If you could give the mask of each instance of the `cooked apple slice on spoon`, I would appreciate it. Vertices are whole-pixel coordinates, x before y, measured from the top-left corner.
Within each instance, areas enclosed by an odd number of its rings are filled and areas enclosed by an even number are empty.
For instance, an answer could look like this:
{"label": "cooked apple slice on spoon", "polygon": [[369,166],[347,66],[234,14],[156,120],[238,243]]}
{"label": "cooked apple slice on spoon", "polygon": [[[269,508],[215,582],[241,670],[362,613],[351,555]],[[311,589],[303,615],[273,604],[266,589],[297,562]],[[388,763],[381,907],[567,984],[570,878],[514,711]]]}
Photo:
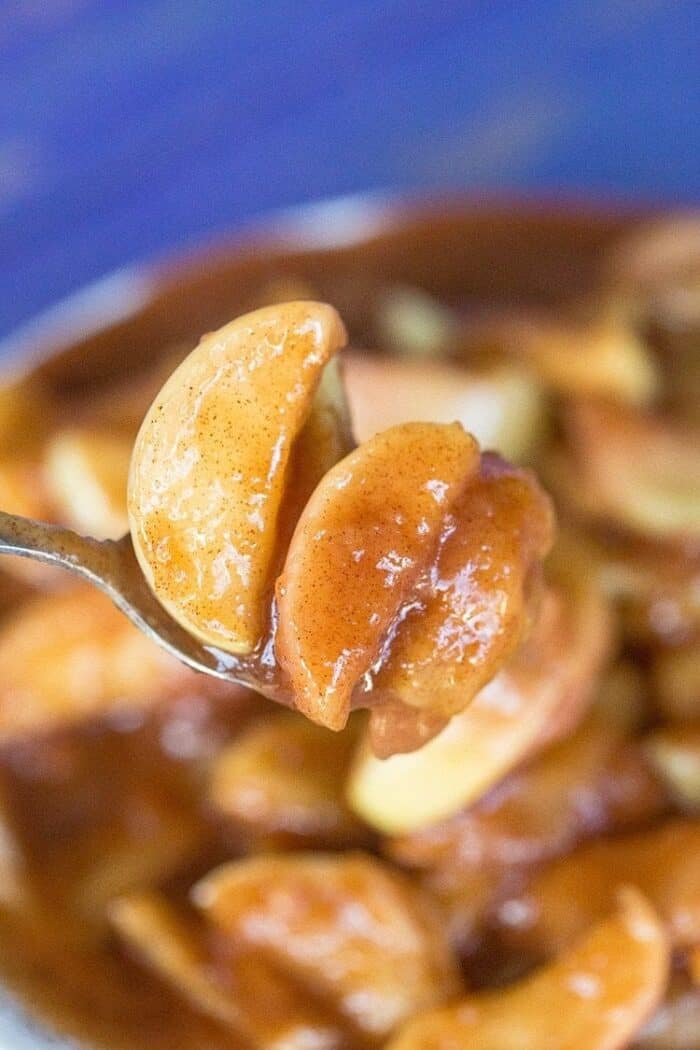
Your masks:
{"label": "cooked apple slice on spoon", "polygon": [[[136,441],[129,481],[129,514],[134,547],[145,576],[163,606],[185,628],[203,642],[235,654],[251,654],[265,634],[275,557],[279,542],[279,520],[296,443],[309,419],[325,365],[346,340],[343,324],[333,307],[318,303],[294,302],[255,311],[206,336],[165,383],[147,414]],[[313,425],[310,443],[320,474],[328,468],[318,447],[318,437],[342,444],[328,426],[328,397]],[[309,471],[308,456],[301,456],[306,476]]]}
{"label": "cooked apple slice on spoon", "polygon": [[409,604],[418,577],[430,567],[452,508],[479,465],[479,445],[459,424],[413,424],[395,426],[360,446],[324,476],[299,519],[276,590],[279,617],[275,655],[290,678],[297,707],[315,721],[337,730],[344,727],[350,710],[353,690],[378,659]]}
{"label": "cooked apple slice on spoon", "polygon": [[471,480],[453,509],[454,523],[438,554],[433,572],[417,587],[415,607],[404,617],[388,658],[374,681],[378,695],[448,717],[464,709],[500,668],[520,642],[530,619],[529,611],[541,574],[542,562],[553,540],[554,518],[551,504],[530,472],[513,467],[493,453],[482,454],[478,475]]}

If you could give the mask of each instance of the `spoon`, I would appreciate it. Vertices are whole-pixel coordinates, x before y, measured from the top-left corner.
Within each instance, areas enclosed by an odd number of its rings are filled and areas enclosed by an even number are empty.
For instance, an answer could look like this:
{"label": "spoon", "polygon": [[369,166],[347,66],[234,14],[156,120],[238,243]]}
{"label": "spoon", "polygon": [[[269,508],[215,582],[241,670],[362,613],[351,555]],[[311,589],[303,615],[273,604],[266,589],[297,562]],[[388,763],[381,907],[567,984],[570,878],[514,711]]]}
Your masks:
{"label": "spoon", "polygon": [[130,533],[117,540],[103,540],[81,535],[67,528],[0,511],[0,554],[16,555],[63,568],[85,579],[105,593],[136,627],[172,655],[194,670],[221,679],[248,686],[255,685],[254,678],[238,665],[234,657],[218,649],[201,644],[169,616],[150,590],[136,559]]}

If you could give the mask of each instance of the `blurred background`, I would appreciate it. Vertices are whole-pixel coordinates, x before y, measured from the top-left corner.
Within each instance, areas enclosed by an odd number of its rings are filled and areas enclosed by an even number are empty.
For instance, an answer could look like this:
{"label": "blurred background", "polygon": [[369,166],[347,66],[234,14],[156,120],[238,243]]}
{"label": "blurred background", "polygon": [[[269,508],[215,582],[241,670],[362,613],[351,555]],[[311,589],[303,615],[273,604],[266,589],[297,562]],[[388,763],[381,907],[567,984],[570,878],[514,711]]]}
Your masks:
{"label": "blurred background", "polygon": [[452,188],[684,203],[698,203],[700,187],[698,104],[700,93],[700,17],[696,0],[248,0],[0,0],[0,336],[81,286],[126,265],[236,228],[263,212],[327,196],[391,189]]}

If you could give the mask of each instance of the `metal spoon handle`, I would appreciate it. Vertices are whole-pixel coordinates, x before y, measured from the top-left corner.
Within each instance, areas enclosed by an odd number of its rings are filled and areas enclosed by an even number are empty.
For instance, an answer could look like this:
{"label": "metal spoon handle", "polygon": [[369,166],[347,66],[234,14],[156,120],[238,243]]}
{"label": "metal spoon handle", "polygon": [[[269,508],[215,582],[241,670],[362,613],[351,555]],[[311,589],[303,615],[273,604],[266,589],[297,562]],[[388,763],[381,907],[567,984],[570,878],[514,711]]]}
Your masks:
{"label": "metal spoon handle", "polygon": [[99,541],[91,537],[86,537],[64,527],[34,520],[0,511],[0,554],[17,555],[61,567],[87,578],[92,582],[103,588],[107,577],[113,577],[117,568],[118,558],[118,543],[111,541]]}
{"label": "metal spoon handle", "polygon": [[135,625],[158,644],[195,670],[224,679],[235,681],[247,680],[225,655],[204,647],[169,616],[154,596],[144,578],[134,553],[130,534],[116,541],[108,540],[101,541],[81,535],[65,527],[38,521],[0,511],[0,554],[21,556],[66,569],[84,578],[104,592]]}

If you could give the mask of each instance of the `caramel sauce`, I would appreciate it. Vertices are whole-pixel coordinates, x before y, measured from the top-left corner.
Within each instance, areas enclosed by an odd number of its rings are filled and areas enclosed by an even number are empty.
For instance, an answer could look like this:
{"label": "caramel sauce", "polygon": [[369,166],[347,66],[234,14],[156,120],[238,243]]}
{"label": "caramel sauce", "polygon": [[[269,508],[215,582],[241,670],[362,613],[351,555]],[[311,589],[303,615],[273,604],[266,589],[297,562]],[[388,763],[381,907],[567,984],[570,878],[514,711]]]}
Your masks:
{"label": "caramel sauce", "polygon": [[[176,897],[198,877],[237,852],[229,837],[224,847],[215,819],[202,806],[199,786],[203,761],[232,737],[258,705],[254,699],[236,705],[192,697],[149,716],[116,719],[114,725],[96,723],[10,747],[0,756],[0,784],[10,824],[23,854],[13,880],[9,871],[0,874],[0,893],[9,900],[0,906],[0,973],[11,992],[26,1001],[51,1030],[116,1050],[183,1050],[236,1048],[243,1045],[235,1033],[191,1008],[184,999],[126,953],[106,924],[104,908],[109,895],[149,879],[158,869],[158,850],[162,851],[165,875],[155,876]],[[146,854],[141,872],[137,865]]]}

